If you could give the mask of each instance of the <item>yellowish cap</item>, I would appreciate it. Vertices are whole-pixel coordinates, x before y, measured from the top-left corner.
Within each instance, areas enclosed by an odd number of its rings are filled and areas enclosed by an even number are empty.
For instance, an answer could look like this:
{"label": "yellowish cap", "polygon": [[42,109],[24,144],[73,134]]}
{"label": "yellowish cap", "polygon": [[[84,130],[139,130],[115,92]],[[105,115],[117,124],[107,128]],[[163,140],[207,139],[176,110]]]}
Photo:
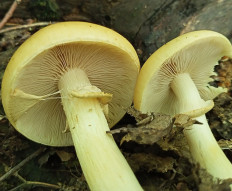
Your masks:
{"label": "yellowish cap", "polygon": [[138,58],[136,52],[130,42],[116,32],[103,26],[85,22],[62,22],[45,27],[38,31],[20,46],[11,59],[7,67],[3,78],[2,87],[2,98],[4,109],[9,120],[16,129],[28,138],[40,143],[48,145],[58,146],[73,145],[70,133],[61,133],[65,128],[65,115],[62,106],[58,86],[58,82],[62,72],[66,71],[69,68],[79,68],[85,71],[91,83],[96,86],[104,92],[114,95],[109,105],[108,121],[110,128],[120,120],[125,113],[123,108],[130,106],[133,99],[134,88],[140,67]]}
{"label": "yellowish cap", "polygon": [[232,49],[230,41],[223,35],[213,31],[201,30],[203,31],[196,31],[184,34],[172,40],[154,52],[144,64],[140,72],[135,89],[134,102],[135,108],[144,112],[161,112],[172,115],[175,110],[173,105],[174,95],[170,87],[170,85],[175,76],[181,73],[188,73],[195,84],[203,100],[208,100],[212,99],[222,92],[222,88],[215,88],[207,84],[212,80],[211,75],[213,75],[214,67],[223,56],[232,56]]}

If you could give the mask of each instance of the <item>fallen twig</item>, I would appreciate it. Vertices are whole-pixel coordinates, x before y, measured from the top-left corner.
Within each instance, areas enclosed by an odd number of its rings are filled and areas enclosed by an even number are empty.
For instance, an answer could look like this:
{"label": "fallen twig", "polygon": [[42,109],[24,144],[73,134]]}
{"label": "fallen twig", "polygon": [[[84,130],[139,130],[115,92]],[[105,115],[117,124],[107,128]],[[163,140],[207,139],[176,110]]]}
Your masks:
{"label": "fallen twig", "polygon": [[11,31],[16,30],[18,30],[28,28],[34,27],[45,26],[52,24],[54,22],[37,22],[39,23],[35,23],[24,25],[19,25],[12,27],[11,27],[4,29],[0,30],[0,34]]}
{"label": "fallen twig", "polygon": [[17,176],[21,181],[22,179],[23,183],[12,189],[9,191],[15,191],[20,190],[18,189],[28,185],[37,186],[48,188],[60,189],[61,187],[58,185],[56,185],[48,183],[41,182],[35,181],[28,181],[26,180],[18,174],[17,175]]}
{"label": "fallen twig", "polygon": [[45,151],[46,149],[46,147],[43,147],[37,150],[37,151],[30,155],[14,167],[12,168],[6,173],[2,176],[0,177],[0,181],[3,181],[4,180],[16,172],[21,168],[28,162],[32,159],[39,155],[41,153]]}
{"label": "fallen twig", "polygon": [[17,6],[21,1],[22,0],[14,0],[14,1],[11,6],[7,13],[6,13],[4,17],[0,23],[0,29],[4,26],[11,17],[13,14]]}

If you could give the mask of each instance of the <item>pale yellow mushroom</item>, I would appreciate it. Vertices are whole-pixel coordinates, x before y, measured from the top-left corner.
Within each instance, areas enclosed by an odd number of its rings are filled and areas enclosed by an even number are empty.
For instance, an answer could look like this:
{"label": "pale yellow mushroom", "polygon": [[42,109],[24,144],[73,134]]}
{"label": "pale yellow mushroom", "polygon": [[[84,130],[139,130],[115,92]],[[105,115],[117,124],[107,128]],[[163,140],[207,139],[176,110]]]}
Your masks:
{"label": "pale yellow mushroom", "polygon": [[214,99],[219,93],[227,91],[225,89],[212,87],[208,83],[212,81],[211,76],[214,71],[214,67],[223,56],[232,57],[232,49],[230,41],[224,36],[216,32],[203,30],[192,32],[179,36],[161,47],[153,54],[150,57],[143,66],[139,75],[135,91],[134,102],[135,108],[144,112],[159,112],[172,115],[181,113],[190,115],[203,124],[195,124],[185,130],[184,133],[187,139],[193,159],[215,177],[222,179],[232,178],[232,165],[219,146],[212,133],[209,126],[205,115],[198,115],[212,108],[213,101],[207,102],[205,101]]}
{"label": "pale yellow mushroom", "polygon": [[142,189],[128,164],[116,144],[112,136],[105,132],[122,118],[125,112],[122,108],[130,106],[132,101],[136,81],[140,67],[138,58],[136,52],[130,43],[123,37],[114,31],[105,27],[94,24],[83,22],[61,22],[44,28],[36,33],[20,46],[11,59],[7,67],[3,78],[2,87],[2,99],[5,112],[13,126],[21,133],[28,138],[39,143],[52,146],[65,146],[74,145],[84,174],[90,189],[94,191],[141,191]]}

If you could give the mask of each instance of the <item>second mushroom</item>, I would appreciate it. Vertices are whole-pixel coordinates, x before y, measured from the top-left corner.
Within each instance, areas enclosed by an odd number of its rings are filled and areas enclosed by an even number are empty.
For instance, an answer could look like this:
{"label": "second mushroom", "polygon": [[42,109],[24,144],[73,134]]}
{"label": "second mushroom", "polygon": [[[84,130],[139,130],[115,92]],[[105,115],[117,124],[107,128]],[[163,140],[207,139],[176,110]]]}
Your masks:
{"label": "second mushroom", "polygon": [[[208,84],[212,80],[211,76],[214,75],[214,67],[223,56],[227,56],[231,57],[232,53],[232,49],[230,41],[225,37],[217,32],[209,31],[195,31],[180,36],[164,45],[153,54],[146,62],[143,66],[139,75],[136,87],[134,100],[135,108],[144,112],[158,112],[173,115],[180,113],[188,113],[191,111],[201,111],[202,108],[212,106],[212,99],[216,97],[219,93],[227,91],[225,89],[212,87]],[[204,114],[195,118],[202,123],[202,125],[196,124],[185,130],[184,133],[187,139],[193,159],[215,177],[222,179],[232,178],[232,165],[219,146],[212,133]]]}

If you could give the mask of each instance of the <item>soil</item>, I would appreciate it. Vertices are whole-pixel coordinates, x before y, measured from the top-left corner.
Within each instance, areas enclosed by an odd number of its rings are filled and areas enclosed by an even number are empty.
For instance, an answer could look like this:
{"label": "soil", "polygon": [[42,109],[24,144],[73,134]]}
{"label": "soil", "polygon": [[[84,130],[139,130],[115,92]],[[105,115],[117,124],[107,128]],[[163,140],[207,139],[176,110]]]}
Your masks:
{"label": "soil", "polygon": [[[15,51],[24,41],[41,28],[54,22],[75,20],[93,22],[113,29],[123,35],[133,44],[140,58],[141,66],[154,51],[172,39],[184,33],[195,30],[208,29],[222,33],[230,40],[232,40],[232,0],[226,0],[142,0],[135,0],[131,1],[123,0],[71,0],[67,1],[61,0],[22,0],[15,10],[13,15],[0,31],[0,80],[2,80],[3,74],[8,62]],[[166,139],[162,132],[152,131],[152,135],[156,137],[157,143],[150,140],[137,141],[133,138],[122,138],[126,134],[116,129],[135,126],[136,121],[129,111],[120,122],[113,128],[119,132],[114,134],[115,140],[132,168],[145,191],[203,191],[207,190],[212,191],[230,190],[229,185],[232,180],[227,180],[220,182],[215,182],[211,176],[197,165],[193,164],[183,132],[183,126],[171,130],[165,131]],[[56,148],[43,146],[28,140],[16,131],[7,120],[1,104],[0,111],[0,191],[15,190],[29,190],[38,191],[43,190],[76,191],[87,191],[88,187],[82,172],[73,147]],[[214,68],[218,75],[214,77],[213,85],[227,88],[229,92],[220,95],[215,100],[215,107],[207,115],[210,125],[215,136],[228,158],[232,161],[231,143],[232,135],[232,88],[231,84],[232,76],[232,62],[229,58],[222,61]],[[14,0],[0,0],[0,18],[3,18]],[[10,173],[7,178],[1,179],[10,169],[16,167],[24,160],[27,160],[14,173]],[[29,156],[37,151],[37,154],[30,158]],[[171,121],[168,126],[173,125]]]}

